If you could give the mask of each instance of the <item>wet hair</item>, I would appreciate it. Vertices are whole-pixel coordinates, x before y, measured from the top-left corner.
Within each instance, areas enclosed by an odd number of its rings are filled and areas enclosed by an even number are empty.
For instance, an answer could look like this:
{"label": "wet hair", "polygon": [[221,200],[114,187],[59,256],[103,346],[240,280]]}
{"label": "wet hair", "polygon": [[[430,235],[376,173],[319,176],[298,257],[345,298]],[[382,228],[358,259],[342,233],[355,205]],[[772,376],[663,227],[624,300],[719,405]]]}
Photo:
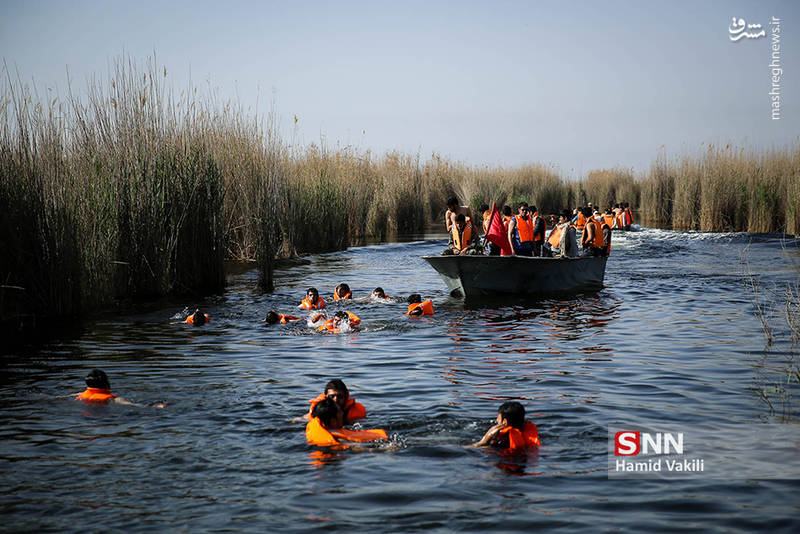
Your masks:
{"label": "wet hair", "polygon": [[466,222],[466,218],[464,214],[462,213],[458,213],[455,218],[455,222],[459,223],[460,222]]}
{"label": "wet hair", "polygon": [[479,208],[479,210],[481,213],[489,210],[489,206],[486,204],[481,204]]}
{"label": "wet hair", "polygon": [[509,401],[509,402],[502,403],[498,409],[498,413],[502,418],[506,419],[509,425],[521,431],[523,430],[525,415],[525,409],[523,405],[515,401]]}
{"label": "wet hair", "polygon": [[276,311],[272,310],[267,313],[267,314],[264,320],[265,324],[270,325],[278,323],[280,320],[280,316]]}
{"label": "wet hair", "polygon": [[324,426],[330,427],[332,422],[337,419],[340,409],[334,400],[325,398],[315,405],[312,411],[312,416],[317,417]]}
{"label": "wet hair", "polygon": [[417,303],[421,303],[422,301],[421,295],[417,293],[413,293],[415,294],[411,294],[406,301],[410,304]]}
{"label": "wet hair", "polygon": [[332,390],[343,391],[348,392],[348,396],[349,395],[349,391],[347,387],[344,382],[340,379],[331,379],[326,383],[325,388],[323,393],[327,393],[328,390]]}
{"label": "wet hair", "polygon": [[308,294],[309,293],[313,293],[318,299],[319,297],[319,293],[316,287],[309,287],[306,292],[306,297]]}
{"label": "wet hair", "polygon": [[382,287],[376,287],[373,291],[372,293],[380,296],[383,297],[385,296],[385,293]]}
{"label": "wet hair", "polygon": [[335,287],[335,292],[338,296],[341,292],[341,296],[346,295],[350,290],[350,286],[346,283],[341,283]]}
{"label": "wet hair", "polygon": [[512,210],[510,206],[506,205],[504,205],[503,208],[503,215],[509,216],[512,215]]}
{"label": "wet hair", "polygon": [[457,197],[453,196],[449,198],[448,198],[446,202],[446,206],[450,207],[451,206],[457,206],[459,205],[459,201]]}
{"label": "wet hair", "polygon": [[338,311],[334,314],[334,318],[347,319],[349,320],[349,316],[347,312],[345,311],[340,311],[342,310]]}
{"label": "wet hair", "polygon": [[193,315],[192,313],[193,323],[191,323],[195,326],[200,326],[206,323],[206,318],[204,314],[199,310],[201,309],[196,309],[196,310]]}
{"label": "wet hair", "polygon": [[97,369],[93,369],[85,378],[86,385],[91,388],[106,389],[110,389],[110,384],[107,376],[105,372],[101,370]]}

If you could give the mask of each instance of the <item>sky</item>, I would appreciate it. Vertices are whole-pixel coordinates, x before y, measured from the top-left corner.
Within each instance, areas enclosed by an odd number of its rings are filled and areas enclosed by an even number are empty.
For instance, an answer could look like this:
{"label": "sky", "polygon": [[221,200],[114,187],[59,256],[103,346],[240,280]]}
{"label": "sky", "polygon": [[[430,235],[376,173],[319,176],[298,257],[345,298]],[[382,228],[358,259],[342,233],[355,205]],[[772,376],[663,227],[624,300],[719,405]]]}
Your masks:
{"label": "sky", "polygon": [[[353,2],[227,1],[5,1],[0,1],[0,57],[37,89],[66,93],[68,71],[72,92],[79,93],[93,77],[105,78],[114,62],[126,56],[143,63],[155,54],[157,63],[167,68],[170,84],[178,89],[193,86],[239,102],[249,113],[264,114],[275,108],[284,138],[295,144],[323,143],[330,148],[350,146],[379,153],[395,150],[427,157],[433,152],[470,165],[511,166],[533,163],[552,165],[567,177],[582,177],[592,169],[621,167],[644,173],[661,152],[669,157],[698,154],[708,144],[732,144],[753,150],[798,146],[800,139],[800,1],[633,1]],[[773,17],[779,19],[780,120],[773,120],[771,109]],[[760,24],[765,37],[740,37],[739,18],[749,25]]]}

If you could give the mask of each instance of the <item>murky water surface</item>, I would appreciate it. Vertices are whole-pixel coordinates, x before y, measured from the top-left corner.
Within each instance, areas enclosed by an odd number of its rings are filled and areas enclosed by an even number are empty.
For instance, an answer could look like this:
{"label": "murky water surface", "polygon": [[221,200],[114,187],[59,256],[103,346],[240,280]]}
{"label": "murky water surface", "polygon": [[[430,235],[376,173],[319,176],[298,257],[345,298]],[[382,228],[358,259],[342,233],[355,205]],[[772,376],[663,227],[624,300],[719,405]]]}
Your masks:
{"label": "murky water surface", "polygon": [[[797,281],[798,244],[767,236],[721,235],[646,230],[617,236],[602,292],[542,301],[520,299],[466,302],[449,297],[441,279],[419,256],[440,252],[445,239],[366,247],[290,262],[279,271],[274,294],[259,294],[254,271],[230,276],[227,293],[202,302],[172,301],[90,322],[77,337],[17,351],[4,365],[0,395],[0,531],[284,531],[522,531],[567,527],[571,530],[797,530],[800,523],[800,480],[609,480],[606,466],[607,430],[610,424],[731,422],[752,425],[798,418],[797,409],[776,403],[774,415],[757,391],[780,377],[786,355],[797,354],[778,320],[773,345],[768,347],[741,274],[743,256],[766,289]],[[291,423],[333,377],[341,377],[369,411],[365,426],[386,428],[393,442],[365,451],[344,451],[321,456],[305,443],[302,424]],[[358,298],[380,285],[393,297],[418,292],[434,299],[436,315],[419,319],[405,318],[405,303],[350,302],[342,306],[363,318],[359,332],[325,335],[300,324],[265,327],[260,322],[269,309],[290,313],[311,285],[328,298],[338,282],[348,282]],[[513,462],[491,451],[468,448],[491,424],[500,402],[520,399],[539,428],[544,447]],[[64,397],[83,390],[83,377],[94,367],[107,371],[115,393],[143,405],[164,400],[168,407],[88,406]],[[213,319],[202,329],[181,324],[170,317],[199,304]],[[767,303],[776,299],[765,290],[761,295]]]}

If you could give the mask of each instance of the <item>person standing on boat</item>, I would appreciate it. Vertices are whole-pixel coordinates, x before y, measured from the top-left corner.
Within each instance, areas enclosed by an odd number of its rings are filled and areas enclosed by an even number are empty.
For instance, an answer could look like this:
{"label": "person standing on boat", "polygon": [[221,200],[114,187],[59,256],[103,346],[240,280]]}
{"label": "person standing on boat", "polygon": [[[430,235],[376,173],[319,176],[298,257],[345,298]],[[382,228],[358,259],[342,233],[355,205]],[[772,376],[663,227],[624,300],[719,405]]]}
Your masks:
{"label": "person standing on boat", "polygon": [[448,248],[443,251],[441,255],[473,255],[480,254],[478,247],[478,234],[474,229],[472,223],[463,214],[459,213],[455,218],[455,223],[451,230],[451,234]]}
{"label": "person standing on boat", "polygon": [[467,219],[472,220],[472,214],[471,209],[467,206],[461,206],[457,197],[453,196],[448,199],[446,203],[447,209],[445,216],[446,229],[449,234],[455,222],[455,217],[459,214],[463,214]]}
{"label": "person standing on boat", "polygon": [[583,213],[586,219],[586,223],[581,240],[581,244],[584,256],[603,256],[604,243],[602,232],[599,222],[593,217],[590,208],[584,208]]}
{"label": "person standing on boat", "polygon": [[525,256],[533,256],[534,223],[533,219],[530,215],[528,204],[525,202],[521,202],[518,208],[518,215],[513,218],[509,221],[508,232],[508,236],[514,255]]}
{"label": "person standing on boat", "polygon": [[531,206],[529,210],[532,215],[533,223],[533,256],[538,257],[542,256],[543,245],[545,241],[546,225],[544,218],[539,213],[536,206]]}

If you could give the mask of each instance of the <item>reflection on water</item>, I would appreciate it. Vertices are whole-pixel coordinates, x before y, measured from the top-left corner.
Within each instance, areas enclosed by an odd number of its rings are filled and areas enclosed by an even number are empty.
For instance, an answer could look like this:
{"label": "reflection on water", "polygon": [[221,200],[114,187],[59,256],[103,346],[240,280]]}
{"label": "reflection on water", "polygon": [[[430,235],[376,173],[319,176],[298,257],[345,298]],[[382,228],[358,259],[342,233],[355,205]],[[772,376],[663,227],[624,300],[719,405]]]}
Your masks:
{"label": "reflection on water", "polygon": [[[107,525],[124,532],[183,530],[303,531],[317,527],[359,530],[497,531],[528,531],[533,527],[596,531],[598,527],[624,530],[779,528],[797,527],[796,481],[609,481],[606,470],[608,424],[717,422],[755,425],[774,418],[753,387],[759,372],[781,377],[771,361],[797,352],[779,328],[773,346],[767,346],[741,277],[740,255],[746,248],[750,264],[764,284],[785,284],[798,278],[776,237],[647,230],[616,235],[603,291],[558,299],[487,299],[463,301],[449,297],[445,285],[420,257],[443,249],[444,236],[286,261],[277,274],[275,293],[260,294],[252,269],[230,274],[226,293],[200,302],[161,301],[124,315],[108,315],[86,324],[72,337],[22,350],[7,358],[0,391],[0,465],[4,482],[0,503],[11,530],[76,530],[76,525]],[[386,429],[391,438],[387,443],[338,451],[306,446],[302,424],[292,423],[330,378],[341,377],[369,412],[365,425]],[[543,447],[518,456],[467,447],[492,425],[499,403],[519,399],[539,427]],[[363,322],[351,332],[334,334],[308,327],[306,321],[266,327],[262,321],[268,310],[305,316],[295,308],[311,285],[328,301],[328,316],[341,309],[357,314]],[[109,373],[114,392],[142,405],[165,400],[167,409],[81,405],[63,396],[80,392],[86,372],[97,366]],[[409,319],[403,297],[415,291],[434,300],[435,316]],[[212,323],[196,329],[173,318],[197,307],[210,314]],[[356,300],[330,301],[335,284],[348,282]],[[398,299],[384,303],[363,299],[378,285]],[[797,253],[797,242],[789,242],[789,254]]]}

